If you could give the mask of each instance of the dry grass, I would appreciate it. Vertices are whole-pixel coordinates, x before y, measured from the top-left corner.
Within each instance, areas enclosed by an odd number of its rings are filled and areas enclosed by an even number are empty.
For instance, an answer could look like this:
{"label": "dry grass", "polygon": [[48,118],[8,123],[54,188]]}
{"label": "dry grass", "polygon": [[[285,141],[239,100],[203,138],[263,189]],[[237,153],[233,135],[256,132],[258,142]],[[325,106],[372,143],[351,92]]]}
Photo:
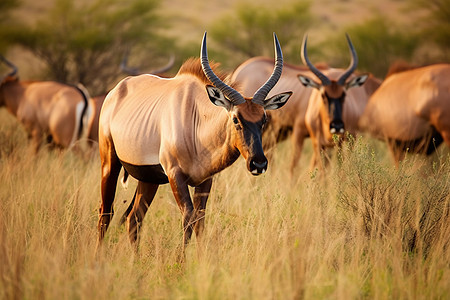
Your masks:
{"label": "dry grass", "polygon": [[[36,156],[32,155],[21,126],[4,109],[0,109],[0,299],[307,299],[353,299],[357,298],[398,299],[450,299],[450,161],[447,151],[441,151],[431,168],[418,157],[412,157],[396,171],[383,144],[372,140],[362,140],[334,157],[325,175],[307,171],[311,150],[308,146],[301,162],[302,167],[293,179],[287,174],[290,152],[289,144],[282,144],[275,153],[267,174],[256,179],[248,174],[241,159],[216,177],[207,208],[205,237],[201,243],[193,239],[188,248],[186,263],[181,265],[176,262],[179,244],[182,238],[181,216],[168,186],[161,186],[143,224],[140,252],[136,256],[130,247],[125,228],[118,225],[118,217],[125,209],[134,191],[135,181],[127,191],[119,187],[115,203],[116,214],[99,255],[95,256],[97,215],[100,199],[100,170],[98,157],[86,163],[73,154],[43,151]],[[401,1],[381,1],[368,5],[362,0],[340,1],[313,1],[313,11],[321,17],[326,30],[335,30],[352,20],[366,17],[373,9],[389,14],[400,14]],[[163,9],[184,8],[172,14],[181,14],[173,29],[184,37],[200,36],[207,25],[238,1],[209,1],[207,6],[197,0],[187,8],[182,0],[163,1]],[[39,2],[26,0],[19,17],[29,18],[51,5],[49,1]],[[28,70],[25,61],[19,67],[25,79]]]}
{"label": "dry grass", "polygon": [[[448,151],[441,151],[438,162],[431,168],[414,156],[398,170],[393,168],[383,143],[363,140],[356,142],[351,149],[344,148],[341,155],[335,155],[325,175],[307,172],[303,167],[292,180],[286,173],[290,149],[288,144],[282,144],[275,153],[267,174],[257,179],[249,175],[241,159],[216,177],[208,205],[204,240],[198,243],[195,238],[188,247],[186,264],[177,264],[178,247],[182,238],[181,217],[168,185],[161,187],[144,222],[139,255],[135,255],[130,247],[125,228],[118,225],[118,216],[127,208],[124,199],[130,200],[134,191],[135,181],[127,191],[119,188],[115,207],[117,213],[99,255],[95,256],[97,212],[99,204],[99,162],[96,157],[87,163],[70,153],[41,152],[37,157],[30,155],[23,130],[4,110],[0,110],[0,245],[0,299],[230,299],[353,299],[357,298],[426,299],[447,299],[450,295],[450,253],[448,248],[450,241],[450,172]],[[307,167],[310,154],[310,147],[300,163]]]}

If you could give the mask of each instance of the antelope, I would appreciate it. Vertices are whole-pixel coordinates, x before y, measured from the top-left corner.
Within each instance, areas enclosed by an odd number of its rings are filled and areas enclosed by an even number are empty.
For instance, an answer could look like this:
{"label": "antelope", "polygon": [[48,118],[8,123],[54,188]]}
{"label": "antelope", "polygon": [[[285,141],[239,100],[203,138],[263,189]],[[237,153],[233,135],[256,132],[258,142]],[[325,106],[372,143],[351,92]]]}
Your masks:
{"label": "antelope", "polygon": [[359,123],[361,127],[376,137],[387,141],[392,155],[397,166],[399,162],[403,160],[407,151],[431,155],[443,141],[450,148],[450,64],[436,64],[389,75],[384,81],[376,92],[371,96]]}
{"label": "antelope", "polygon": [[31,141],[34,151],[38,152],[43,140],[53,146],[57,146],[61,148],[69,148],[73,146],[75,142],[86,134],[87,128],[87,124],[91,114],[91,109],[88,102],[89,95],[86,89],[81,85],[77,87],[53,81],[19,81],[17,74],[17,67],[0,55],[0,59],[13,70],[2,78],[0,85],[0,106],[5,106],[9,112],[16,116],[19,122],[23,124]]}
{"label": "antelope", "polygon": [[306,75],[299,75],[300,82],[306,87],[313,88],[306,112],[305,117],[305,123],[312,141],[314,153],[311,162],[311,168],[321,166],[320,153],[322,149],[334,146],[333,136],[336,135],[341,142],[344,138],[344,133],[348,132],[353,135],[356,135],[358,128],[358,121],[363,112],[369,97],[381,83],[377,78],[370,77],[370,84],[365,87],[361,87],[369,78],[369,74],[353,75],[358,63],[358,57],[349,36],[346,35],[347,41],[351,55],[351,59],[350,66],[344,71],[337,69],[330,69],[323,73],[311,63],[307,55],[307,35],[305,35],[302,47],[302,61],[319,80],[319,82]]}
{"label": "antelope", "polygon": [[[278,93],[283,90],[292,90],[293,94],[288,103],[280,109],[267,112],[269,121],[264,131],[265,150],[270,147],[276,142],[279,142],[285,139],[290,135],[291,143],[293,147],[293,154],[291,160],[290,173],[293,174],[296,167],[302,151],[304,141],[310,134],[306,125],[306,112],[311,98],[313,94],[313,90],[302,84],[302,76],[306,77],[314,82],[311,78],[316,78],[314,73],[310,70],[308,66],[299,66],[284,64],[283,69],[283,73],[277,84],[271,91],[269,95]],[[239,81],[244,95],[249,95],[253,93],[263,81],[265,75],[270,74],[270,68],[274,61],[264,57],[255,57],[246,61],[236,68],[232,75],[232,80]],[[346,71],[343,69],[334,69],[325,64],[321,64],[314,67],[324,74],[329,77],[342,75]],[[380,85],[380,81],[370,74],[363,87],[368,96]],[[311,166],[315,166],[315,158],[312,158]],[[355,90],[353,89],[349,91],[349,95],[353,95]]]}
{"label": "antelope", "polygon": [[[278,110],[272,110],[267,112],[268,118],[268,122],[264,129],[263,135],[264,147],[265,150],[271,149],[275,144],[284,140],[289,137],[293,148],[293,154],[291,158],[290,171],[293,174],[302,151],[305,138],[309,137],[309,133],[306,127],[305,120],[305,116],[312,90],[307,88],[300,83],[298,79],[298,75],[315,76],[307,67],[285,64],[284,63],[282,75],[274,88],[270,91],[269,96],[271,96],[286,90],[291,90],[293,93],[288,103]],[[272,59],[264,57],[255,57],[249,59],[237,67],[232,74],[231,80],[239,82],[242,91],[244,95],[252,95],[271,73],[274,61]],[[325,65],[318,67],[323,71],[329,68]]]}
{"label": "antelope", "polygon": [[[106,94],[93,97],[89,100],[93,111],[93,113],[89,121],[88,130],[88,139],[91,144],[98,142],[98,131],[100,111],[106,96]],[[131,67],[127,65],[128,59],[128,51],[124,56],[120,65],[121,71],[129,75],[133,75],[134,76],[138,75],[143,74],[137,67]],[[151,70],[149,73],[150,74],[162,76],[160,75],[168,71],[173,67],[175,60],[175,56],[172,54],[167,64],[159,68]]]}
{"label": "antelope", "polygon": [[92,107],[92,115],[89,121],[88,128],[88,139],[91,144],[97,143],[98,142],[98,138],[99,118],[101,109],[106,96],[106,93],[105,95],[101,95],[93,97],[89,99],[91,107]]}
{"label": "antelope", "polygon": [[[126,78],[119,82],[107,96],[101,110],[99,129],[99,144],[101,163],[101,189],[102,199],[99,211],[98,232],[98,244],[100,246],[114,213],[113,205],[118,177],[123,166],[125,173],[125,181],[130,175],[138,180],[135,196],[126,214],[128,233],[131,244],[137,245],[141,223],[157,191],[159,185],[169,183],[175,199],[182,214],[183,232],[182,253],[194,232],[199,239],[204,228],[205,209],[212,183],[212,176],[234,163],[241,154],[245,158],[248,171],[255,176],[265,173],[268,163],[263,151],[261,138],[263,125],[266,121],[266,111],[281,108],[289,98],[292,92],[282,93],[266,99],[267,95],[281,76],[283,60],[280,44],[274,33],[276,60],[272,75],[251,98],[245,98],[235,89],[238,83],[226,81],[224,74],[218,73],[215,63],[211,66],[208,59],[205,32],[201,46],[201,60],[190,59],[183,64],[175,77],[168,79],[149,74]],[[187,186],[195,187],[192,200]]]}

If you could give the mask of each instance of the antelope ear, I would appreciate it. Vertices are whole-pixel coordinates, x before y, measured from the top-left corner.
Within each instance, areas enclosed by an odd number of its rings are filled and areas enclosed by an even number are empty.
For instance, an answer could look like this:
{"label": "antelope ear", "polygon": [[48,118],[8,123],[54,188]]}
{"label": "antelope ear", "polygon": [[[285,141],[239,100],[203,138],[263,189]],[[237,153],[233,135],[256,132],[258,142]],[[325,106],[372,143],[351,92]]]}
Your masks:
{"label": "antelope ear", "polygon": [[267,110],[274,110],[282,107],[288,100],[292,94],[292,92],[284,92],[286,93],[282,93],[275,95],[264,101],[264,109]]}
{"label": "antelope ear", "polygon": [[232,104],[224,95],[221,90],[211,85],[207,85],[206,88],[210,100],[214,105],[219,106],[224,108],[228,111],[232,108]]}
{"label": "antelope ear", "polygon": [[298,78],[302,84],[306,87],[317,88],[315,89],[320,89],[320,84],[319,84],[309,77],[304,75],[298,75]]}
{"label": "antelope ear", "polygon": [[369,76],[367,75],[369,74],[365,74],[358,76],[354,78],[348,82],[346,84],[346,89],[352,88],[353,87],[357,87],[363,85],[366,81]]}

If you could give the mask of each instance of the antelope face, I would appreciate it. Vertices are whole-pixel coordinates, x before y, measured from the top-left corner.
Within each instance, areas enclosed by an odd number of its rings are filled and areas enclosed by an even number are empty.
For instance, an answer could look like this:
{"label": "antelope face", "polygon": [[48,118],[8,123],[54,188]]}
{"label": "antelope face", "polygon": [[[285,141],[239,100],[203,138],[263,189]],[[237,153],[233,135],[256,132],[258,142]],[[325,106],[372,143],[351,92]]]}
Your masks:
{"label": "antelope face", "polygon": [[234,147],[237,148],[246,161],[248,170],[254,175],[259,175],[266,172],[268,163],[263,151],[262,142],[262,132],[267,119],[265,110],[270,110],[282,107],[293,93],[289,92],[276,95],[264,101],[263,105],[255,103],[252,99],[245,99],[243,103],[237,104],[228,100],[218,88],[207,85],[208,95],[213,104],[223,107],[228,111],[229,119],[229,125],[232,132]]}
{"label": "antelope face", "polygon": [[299,75],[298,77],[300,81],[304,86],[314,88],[318,90],[322,99],[320,110],[320,116],[322,125],[329,140],[334,133],[341,136],[345,133],[345,125],[343,119],[343,108],[346,95],[346,91],[350,88],[363,85],[368,77],[368,75],[357,76],[349,80],[348,79],[356,69],[358,61],[357,55],[352,43],[348,35],[346,36],[351,55],[351,61],[350,65],[340,76],[338,80],[331,80],[311,63],[308,58],[307,51],[307,36],[305,36],[302,47],[302,60],[316,76],[320,79],[320,83],[315,81],[307,76],[303,75]]}
{"label": "antelope face", "polygon": [[235,137],[235,146],[246,160],[248,169],[253,175],[257,175],[265,173],[267,168],[268,163],[263,151],[262,144],[262,131],[267,119],[264,109],[259,105],[255,104],[250,101],[246,101],[246,102],[235,107],[229,114],[232,124]]}
{"label": "antelope face", "polygon": [[333,83],[329,86],[322,88],[320,92],[322,100],[321,117],[324,124],[324,129],[328,129],[331,135],[335,134],[339,135],[343,135],[345,131],[345,125],[342,117],[343,113],[343,107],[345,99],[345,91],[335,82],[331,82]]}
{"label": "antelope face", "polygon": [[266,117],[265,110],[270,110],[277,109],[283,106],[291,96],[292,92],[282,93],[266,99],[267,95],[277,82],[281,75],[283,63],[281,48],[278,39],[274,33],[275,59],[275,66],[272,74],[265,84],[260,87],[250,99],[246,99],[238,92],[233,88],[224,82],[214,73],[209,64],[206,46],[206,31],[202,40],[201,52],[201,60],[203,72],[213,85],[206,85],[208,95],[212,103],[227,109],[233,128],[233,137],[232,142],[246,160],[248,170],[254,175],[259,175],[266,172],[267,166],[267,160],[263,152],[261,139],[263,126],[266,121]]}

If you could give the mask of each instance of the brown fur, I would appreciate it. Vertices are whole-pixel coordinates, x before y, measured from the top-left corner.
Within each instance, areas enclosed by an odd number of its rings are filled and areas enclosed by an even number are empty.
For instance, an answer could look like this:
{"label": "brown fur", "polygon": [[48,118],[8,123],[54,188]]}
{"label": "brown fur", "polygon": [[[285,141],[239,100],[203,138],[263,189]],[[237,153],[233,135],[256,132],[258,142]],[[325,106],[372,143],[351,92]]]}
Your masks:
{"label": "brown fur", "polygon": [[418,66],[409,64],[408,62],[404,61],[397,61],[392,64],[391,65],[387,73],[386,78],[387,78],[392,75],[414,69],[418,68]]}
{"label": "brown fur", "polygon": [[[75,141],[82,136],[83,119],[87,114],[87,107],[84,108],[80,115],[76,115],[78,105],[84,102],[89,97],[86,92],[76,87],[56,82],[48,81],[19,81],[18,76],[7,76],[0,84],[0,106],[5,106],[18,120],[25,128],[32,143],[34,150],[38,151],[42,142],[46,142],[58,147],[65,148],[71,147]],[[79,116],[81,119],[74,119]]]}
{"label": "brown fur", "polygon": [[368,131],[377,138],[388,140],[396,164],[406,156],[404,152],[407,148],[409,152],[423,152],[430,155],[438,144],[444,141],[450,148],[450,106],[448,100],[450,96],[449,90],[450,64],[437,64],[425,67],[415,68],[402,72],[387,78],[372,96],[359,123],[362,128]]}
{"label": "brown fur", "polygon": [[[201,63],[199,58],[188,58],[183,64],[178,71],[177,76],[183,74],[190,74],[195,76],[199,79],[206,84],[212,84],[208,78],[205,75],[202,69]],[[220,63],[216,63],[211,61],[210,66],[216,75],[226,84],[230,86],[235,89],[238,87],[237,83],[230,82],[228,73],[220,69]]]}
{"label": "brown fur", "polygon": [[[267,162],[261,145],[263,106],[248,99],[245,103],[233,106],[222,103],[212,104],[204,85],[211,84],[204,75],[199,59],[189,59],[184,63],[175,77],[170,80],[164,80],[156,76],[141,76],[129,77],[121,81],[108,95],[101,110],[99,122],[99,147],[102,169],[102,180],[101,185],[102,201],[99,213],[98,231],[100,244],[112,219],[115,191],[122,161],[127,172],[139,180],[132,207],[127,210],[128,233],[132,243],[136,243],[141,222],[152,200],[161,181],[155,179],[156,173],[148,171],[158,169],[158,176],[164,171],[182,215],[183,223],[183,252],[194,230],[198,238],[203,230],[206,205],[212,182],[212,176],[229,166],[242,155],[246,161],[249,172],[256,175],[266,172]],[[271,109],[278,104],[273,101],[287,101],[286,95],[281,95],[282,99],[276,97],[268,99],[264,104]],[[218,64],[213,64],[214,73],[226,83],[226,73],[217,70]],[[192,200],[188,185],[196,187]],[[141,178],[138,168],[145,168],[145,173]],[[259,121],[254,123],[248,120]]]}

